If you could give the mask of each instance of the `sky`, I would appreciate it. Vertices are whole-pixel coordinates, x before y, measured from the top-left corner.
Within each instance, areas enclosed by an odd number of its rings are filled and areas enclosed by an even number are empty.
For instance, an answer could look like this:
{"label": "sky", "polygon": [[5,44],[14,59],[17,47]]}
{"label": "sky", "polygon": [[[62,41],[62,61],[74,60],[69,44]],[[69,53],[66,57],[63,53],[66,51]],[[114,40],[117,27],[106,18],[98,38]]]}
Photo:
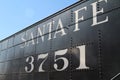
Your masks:
{"label": "sky", "polygon": [[4,39],[4,38],[8,37],[13,34],[33,24],[38,21],[39,21],[56,12],[78,1],[79,0],[0,0],[0,40]]}

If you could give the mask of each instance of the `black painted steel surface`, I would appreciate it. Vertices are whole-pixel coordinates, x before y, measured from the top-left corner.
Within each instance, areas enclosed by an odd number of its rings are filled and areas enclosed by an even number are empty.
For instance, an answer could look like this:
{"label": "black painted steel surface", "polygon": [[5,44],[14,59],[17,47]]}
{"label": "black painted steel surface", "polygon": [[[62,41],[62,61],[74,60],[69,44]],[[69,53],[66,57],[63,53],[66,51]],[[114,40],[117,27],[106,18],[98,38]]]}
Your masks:
{"label": "black painted steel surface", "polygon": [[0,80],[119,80],[120,78],[120,51],[119,47],[120,43],[120,35],[119,37],[120,31],[120,0],[82,0],[46,18],[42,20],[11,36],[1,41],[0,42]]}

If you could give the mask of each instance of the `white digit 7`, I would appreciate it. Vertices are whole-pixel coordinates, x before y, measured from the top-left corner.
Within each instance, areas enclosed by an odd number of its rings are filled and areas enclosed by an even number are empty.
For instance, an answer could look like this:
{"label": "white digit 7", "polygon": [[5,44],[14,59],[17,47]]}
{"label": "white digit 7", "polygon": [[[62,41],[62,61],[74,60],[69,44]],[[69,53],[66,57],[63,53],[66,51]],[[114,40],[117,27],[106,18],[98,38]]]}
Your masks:
{"label": "white digit 7", "polygon": [[56,62],[59,60],[63,60],[64,64],[62,68],[63,69],[58,69],[58,65],[56,63],[54,64],[54,68],[58,71],[62,71],[66,69],[67,68],[69,64],[68,59],[64,57],[56,58],[56,56],[58,56],[65,55],[67,51],[67,49],[63,49],[65,50],[56,51],[55,54],[54,58],[54,62]]}
{"label": "white digit 7", "polygon": [[44,59],[40,65],[39,68],[39,72],[45,72],[45,70],[43,70],[43,65],[47,59],[48,57],[48,53],[46,54],[42,54],[38,55],[38,61],[40,59]]}
{"label": "white digit 7", "polygon": [[[34,60],[34,57],[32,56],[28,56],[30,57],[27,57],[26,61],[27,63],[28,61],[31,67],[30,71],[29,69],[26,65],[25,70],[27,73],[31,73],[34,69],[34,63],[33,65]],[[32,60],[29,62],[30,58]]]}

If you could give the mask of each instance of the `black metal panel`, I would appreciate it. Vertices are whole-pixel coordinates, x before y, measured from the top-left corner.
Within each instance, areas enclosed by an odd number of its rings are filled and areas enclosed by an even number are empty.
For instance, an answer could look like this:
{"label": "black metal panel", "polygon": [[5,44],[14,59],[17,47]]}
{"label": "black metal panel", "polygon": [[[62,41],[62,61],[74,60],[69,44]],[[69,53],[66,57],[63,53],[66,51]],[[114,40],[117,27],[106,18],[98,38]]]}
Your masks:
{"label": "black metal panel", "polygon": [[2,46],[1,42],[0,45],[0,51],[1,53]]}
{"label": "black metal panel", "polygon": [[[20,71],[20,64],[21,66],[20,62],[21,64],[21,59],[17,59],[12,61],[12,65],[11,69],[12,69],[12,73],[19,73]],[[12,68],[13,66],[15,68]]]}
{"label": "black metal panel", "polygon": [[5,80],[12,80],[12,74],[8,74],[10,75],[5,75]]}
{"label": "black metal panel", "polygon": [[37,29],[37,36],[43,36],[44,34],[48,34],[50,29],[53,30],[51,28],[53,27],[51,26],[50,28],[51,23],[52,24],[52,20],[50,20],[52,19],[48,20],[39,24],[40,25],[36,25],[38,26]]}
{"label": "black metal panel", "polygon": [[19,67],[20,73],[26,73],[25,70],[26,62],[26,58],[22,58],[19,63]]}
{"label": "black metal panel", "polygon": [[2,67],[1,69],[2,63],[0,63],[0,74],[1,76]]}
{"label": "black metal panel", "polygon": [[19,76],[19,80],[35,80],[33,78],[33,74],[20,74]]}
{"label": "black metal panel", "polygon": [[23,32],[21,32],[15,35],[14,41],[14,45],[19,44],[26,41],[25,31]]}
{"label": "black metal panel", "polygon": [[5,80],[5,75],[0,75],[0,80]]}
{"label": "black metal panel", "polygon": [[34,80],[49,80],[49,73],[47,72],[44,72],[40,73],[34,73]]}
{"label": "black metal panel", "polygon": [[49,34],[47,35],[43,35],[45,36],[39,37],[37,39],[36,48],[36,52],[37,54],[41,53],[45,53],[50,51],[50,48],[51,40],[47,40],[49,39]]}
{"label": "black metal panel", "polygon": [[97,27],[90,26],[92,25],[92,19],[87,19],[89,20],[78,23],[79,29],[78,31],[75,31],[75,25],[71,26],[70,28],[70,32],[69,32],[71,36],[72,40],[73,47],[75,45],[86,43],[93,42],[95,42],[96,43],[98,39],[97,38]]}
{"label": "black metal panel", "polygon": [[62,71],[64,72],[51,72],[50,75],[50,80],[69,80],[70,78],[70,72],[66,71]]}
{"label": "black metal panel", "polygon": [[0,76],[2,73],[2,63],[0,63]]}
{"label": "black metal panel", "polygon": [[14,44],[14,37],[10,37],[8,40],[8,48],[13,46]]}
{"label": "black metal panel", "polygon": [[4,40],[6,41],[2,41],[1,44],[1,50],[2,50],[6,49],[8,44],[8,40]]}
{"label": "black metal panel", "polygon": [[14,59],[15,54],[14,47],[7,49],[8,50],[7,53],[7,60],[11,60]]}
{"label": "black metal panel", "polygon": [[[119,46],[120,44],[120,39],[119,34],[120,26],[119,28],[120,22],[119,20],[120,16],[120,9],[117,8],[120,7],[120,1],[118,0],[101,0],[101,3],[97,0],[84,0],[83,3],[79,2],[75,4],[76,6],[73,5],[74,8],[64,12],[60,14],[59,13],[52,16],[51,15],[52,19],[47,20],[40,24],[31,28],[26,28],[29,29],[24,32],[19,33],[15,34],[15,39],[14,36],[4,40],[0,42],[0,80],[54,80],[106,80],[119,80],[120,78],[120,58],[119,60],[120,52]],[[98,3],[96,7],[99,12],[103,7],[104,9],[104,13],[101,12],[100,15],[97,15],[97,22],[102,22],[107,17],[108,17],[108,21],[100,24],[97,24],[93,26],[91,25],[96,21],[94,20],[93,22],[93,8],[91,4],[96,2],[97,1]],[[79,67],[81,63],[80,62],[81,59],[80,54],[82,54],[80,49],[78,49],[78,46],[83,46],[81,45],[85,45],[85,55],[86,65],[86,69],[85,66],[81,68]],[[84,16],[84,21],[76,22],[75,21],[76,16],[75,15],[75,11],[84,8],[82,7],[86,7],[86,10],[82,10],[78,12],[78,16],[79,18],[83,16]],[[61,29],[60,30],[60,28],[62,24],[66,33],[64,36],[61,36],[62,33],[58,33],[56,34],[56,31],[60,31]],[[33,65],[33,69],[30,73],[25,71],[25,67],[29,68],[30,69]],[[78,22],[79,30],[75,32],[75,27]],[[32,63],[30,58],[28,61],[26,60],[30,56],[34,57],[33,58],[33,62]],[[62,54],[64,53],[59,51],[67,49],[66,54]],[[39,70],[41,64],[42,66],[43,72]],[[62,71],[63,66],[67,66],[66,65],[68,66],[63,70]],[[48,54],[44,59],[44,54]],[[50,41],[49,39],[51,35],[52,39]],[[65,60],[67,62],[68,60],[68,64],[65,64]],[[34,40],[32,39],[36,37],[39,37]],[[58,22],[61,20],[60,25]],[[57,28],[58,26],[58,30],[56,30]],[[56,39],[54,36],[56,35]],[[56,54],[57,52],[60,54]],[[83,61],[83,56],[82,59]]]}
{"label": "black metal panel", "polygon": [[1,72],[0,72],[2,75],[5,74],[5,63],[1,63]]}
{"label": "black metal panel", "polygon": [[[101,41],[98,41],[102,44],[100,44],[101,48],[101,56],[102,62],[101,60],[102,66],[103,76],[103,80],[109,80],[116,76],[119,72],[120,74],[120,57],[119,59],[120,53],[119,55],[120,51],[119,47],[120,43],[120,36],[119,38],[120,30],[120,25],[119,27],[120,23],[119,19],[120,17],[120,9],[116,9],[118,10],[115,10],[111,12],[98,17],[100,19],[101,19],[105,16],[108,16],[109,17],[109,21],[107,23],[96,26],[97,27],[99,27],[100,31],[99,30],[100,36],[99,34],[100,38]],[[118,80],[117,78],[113,80]]]}
{"label": "black metal panel", "polygon": [[5,51],[1,51],[0,56],[0,62],[3,62],[7,60],[7,50],[3,50]]}
{"label": "black metal panel", "polygon": [[52,38],[53,36],[52,43],[52,51],[58,50],[59,48],[59,50],[70,47],[71,46],[70,42],[71,44],[70,40],[69,29],[63,28],[64,32],[65,30],[65,35],[61,35],[63,34],[61,31],[61,29],[52,33]]}
{"label": "black metal panel", "polygon": [[36,37],[37,35],[37,26],[35,26],[27,30],[26,31],[26,40],[30,40]]}
{"label": "black metal panel", "polygon": [[84,80],[101,80],[99,78],[99,74],[95,72],[99,72],[97,70],[91,71],[84,70],[86,71],[83,70],[81,71],[72,71],[72,80],[81,80],[79,79]]}
{"label": "black metal panel", "polygon": [[22,58],[24,55],[24,51],[25,43],[15,46],[15,59],[18,58]]}
{"label": "black metal panel", "polygon": [[66,11],[63,13],[54,17],[53,20],[53,24],[52,31],[56,31],[57,30],[62,28],[60,27],[68,27],[68,26],[71,22],[71,10],[67,10],[69,11]]}
{"label": "black metal panel", "polygon": [[19,80],[19,74],[12,74],[12,80]]}
{"label": "black metal panel", "polygon": [[25,42],[24,55],[24,56],[28,56],[32,55],[36,53],[35,50],[36,42],[37,40],[36,39],[32,39],[32,40]]}
{"label": "black metal panel", "polygon": [[8,72],[9,66],[8,68],[9,64],[9,61],[5,62],[4,63],[4,73],[2,74],[8,74]]}
{"label": "black metal panel", "polygon": [[[113,10],[117,8],[120,8],[120,0],[103,0],[103,1],[99,3],[99,9],[100,11],[103,7],[104,11],[105,14],[107,12]],[[106,3],[106,1],[107,1],[107,2]]]}
{"label": "black metal panel", "polygon": [[5,61],[4,68],[5,66],[4,70],[4,74],[11,74],[12,72],[12,62],[11,61],[7,61],[6,63]]}

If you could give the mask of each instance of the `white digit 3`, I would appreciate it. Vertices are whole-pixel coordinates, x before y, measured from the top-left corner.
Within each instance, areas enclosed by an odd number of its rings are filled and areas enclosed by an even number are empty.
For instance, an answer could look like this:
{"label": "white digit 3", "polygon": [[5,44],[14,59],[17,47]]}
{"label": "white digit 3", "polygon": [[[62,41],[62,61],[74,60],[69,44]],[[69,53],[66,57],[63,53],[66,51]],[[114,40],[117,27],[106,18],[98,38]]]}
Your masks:
{"label": "white digit 3", "polygon": [[[30,67],[31,65],[30,70],[26,65],[25,70],[27,73],[31,73],[34,69],[34,63],[33,65],[34,59],[34,57],[32,56],[30,56],[26,58],[26,62],[29,62]],[[28,61],[31,60],[30,62]]]}

